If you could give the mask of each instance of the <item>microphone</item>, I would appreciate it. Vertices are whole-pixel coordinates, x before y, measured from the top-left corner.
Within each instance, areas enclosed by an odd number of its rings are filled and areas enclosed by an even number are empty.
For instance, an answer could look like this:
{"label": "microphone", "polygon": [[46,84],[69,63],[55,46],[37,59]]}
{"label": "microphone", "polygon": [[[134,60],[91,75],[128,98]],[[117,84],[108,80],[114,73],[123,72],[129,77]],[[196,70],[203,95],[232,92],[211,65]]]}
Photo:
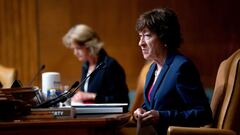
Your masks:
{"label": "microphone", "polygon": [[96,66],[95,70],[87,76],[80,82],[82,83],[78,83],[80,84],[72,91],[74,92],[69,93],[68,97],[71,98],[82,85],[83,85],[87,78],[88,78],[93,75],[93,74],[99,70],[107,68],[106,67],[106,66],[104,62],[100,63],[100,64]]}
{"label": "microphone", "polygon": [[45,65],[41,65],[41,66],[31,80],[28,84],[28,86],[32,86],[33,83],[37,76],[45,69]]}
{"label": "microphone", "polygon": [[[91,76],[96,72],[101,69],[102,69],[106,68],[105,63],[101,62],[103,63],[100,63],[100,64],[96,66],[95,70],[87,76],[79,83],[79,81],[76,81],[71,87],[68,91],[62,94],[57,97],[50,100],[48,100],[36,106],[36,108],[44,108],[53,106],[59,103],[60,102],[64,102],[69,98],[71,98],[80,87],[84,84],[85,80]],[[70,90],[75,89],[72,91]]]}
{"label": "microphone", "polygon": [[67,96],[70,92],[71,94],[71,89],[72,89],[78,86],[79,85],[79,81],[76,81],[68,90],[68,91],[62,94],[57,97],[46,101],[42,103],[37,105],[36,108],[43,108],[52,106],[60,102],[64,102],[69,98]]}

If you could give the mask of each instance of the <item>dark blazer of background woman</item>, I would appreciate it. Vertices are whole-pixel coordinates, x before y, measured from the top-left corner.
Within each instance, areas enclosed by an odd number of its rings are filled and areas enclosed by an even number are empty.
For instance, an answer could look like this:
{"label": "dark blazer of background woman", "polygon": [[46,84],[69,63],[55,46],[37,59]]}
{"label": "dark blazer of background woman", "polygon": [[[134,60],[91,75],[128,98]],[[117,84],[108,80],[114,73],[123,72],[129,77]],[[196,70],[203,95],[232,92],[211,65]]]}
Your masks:
{"label": "dark blazer of background woman", "polygon": [[[102,69],[101,69],[93,74],[92,75],[89,79],[88,90],[88,92],[91,92],[96,93],[96,98],[94,102],[99,103],[129,103],[128,92],[128,88],[126,83],[126,79],[124,70],[121,66],[116,60],[109,56],[107,54],[104,49],[100,49],[99,56],[97,64],[103,63],[105,64]],[[82,80],[86,77],[88,70],[89,66],[88,62],[83,63],[82,74]],[[83,86],[81,88],[83,91]]]}

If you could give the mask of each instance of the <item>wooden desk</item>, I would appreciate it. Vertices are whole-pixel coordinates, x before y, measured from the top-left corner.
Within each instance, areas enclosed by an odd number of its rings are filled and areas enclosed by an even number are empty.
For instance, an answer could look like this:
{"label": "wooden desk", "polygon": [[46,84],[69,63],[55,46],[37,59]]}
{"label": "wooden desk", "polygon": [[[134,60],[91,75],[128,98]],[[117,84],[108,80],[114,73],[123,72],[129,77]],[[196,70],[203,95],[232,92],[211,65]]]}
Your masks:
{"label": "wooden desk", "polygon": [[82,115],[76,118],[53,119],[53,118],[31,119],[20,120],[16,120],[13,122],[0,122],[0,135],[114,135],[119,134],[118,132],[122,126],[123,126],[127,123],[129,119],[131,114],[129,113],[125,113],[123,114],[119,114],[97,115]]}

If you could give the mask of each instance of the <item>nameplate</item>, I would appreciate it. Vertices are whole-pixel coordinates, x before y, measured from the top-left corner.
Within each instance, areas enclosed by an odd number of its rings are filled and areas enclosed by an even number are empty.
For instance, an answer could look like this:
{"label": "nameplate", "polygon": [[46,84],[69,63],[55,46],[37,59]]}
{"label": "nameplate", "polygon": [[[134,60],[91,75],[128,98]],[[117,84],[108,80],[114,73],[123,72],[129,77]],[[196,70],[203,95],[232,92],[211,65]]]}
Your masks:
{"label": "nameplate", "polygon": [[39,113],[44,112],[42,113],[50,114],[55,118],[73,118],[75,114],[75,109],[72,107],[52,107],[50,108],[32,108],[31,111],[33,113]]}

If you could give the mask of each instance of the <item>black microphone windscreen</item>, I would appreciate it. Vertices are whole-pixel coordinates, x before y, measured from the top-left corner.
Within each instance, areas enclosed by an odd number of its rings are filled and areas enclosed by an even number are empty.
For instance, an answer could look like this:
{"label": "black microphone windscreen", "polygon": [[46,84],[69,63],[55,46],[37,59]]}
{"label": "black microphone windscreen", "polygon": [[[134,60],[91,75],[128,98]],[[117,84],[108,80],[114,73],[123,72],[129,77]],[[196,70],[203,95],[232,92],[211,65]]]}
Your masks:
{"label": "black microphone windscreen", "polygon": [[42,71],[44,68],[45,70],[45,65],[42,65],[40,69]]}

